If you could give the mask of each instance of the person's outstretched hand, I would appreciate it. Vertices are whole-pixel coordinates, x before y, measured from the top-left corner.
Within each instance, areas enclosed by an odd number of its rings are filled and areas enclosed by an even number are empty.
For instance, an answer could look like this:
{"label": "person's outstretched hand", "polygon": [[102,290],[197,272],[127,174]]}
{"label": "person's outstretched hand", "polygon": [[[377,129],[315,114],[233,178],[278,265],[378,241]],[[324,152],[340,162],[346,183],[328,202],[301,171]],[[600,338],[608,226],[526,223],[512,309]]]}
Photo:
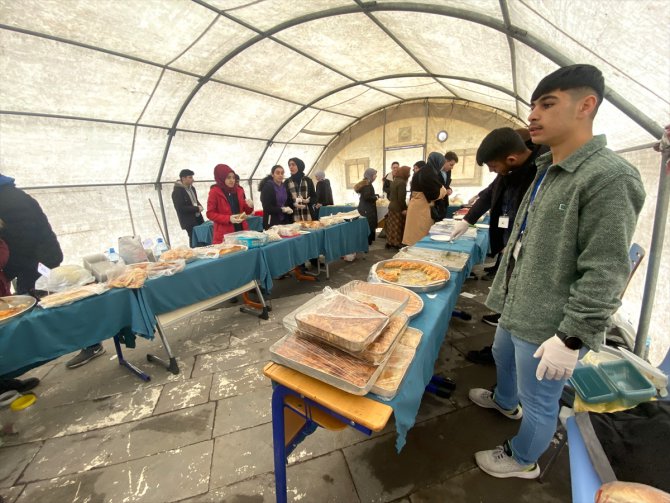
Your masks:
{"label": "person's outstretched hand", "polygon": [[457,239],[461,236],[468,230],[469,224],[466,220],[460,220],[455,223],[454,228],[451,234],[451,239],[452,241]]}

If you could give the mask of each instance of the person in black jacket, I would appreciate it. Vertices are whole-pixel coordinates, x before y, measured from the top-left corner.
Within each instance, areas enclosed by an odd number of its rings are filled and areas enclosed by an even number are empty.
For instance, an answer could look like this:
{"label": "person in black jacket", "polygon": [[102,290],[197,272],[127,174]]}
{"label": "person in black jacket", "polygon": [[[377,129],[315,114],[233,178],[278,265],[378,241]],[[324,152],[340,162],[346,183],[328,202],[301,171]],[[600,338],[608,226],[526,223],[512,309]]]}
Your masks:
{"label": "person in black jacket", "polygon": [[376,203],[378,196],[375,192],[374,188],[372,184],[376,180],[377,170],[368,167],[364,172],[363,179],[354,186],[354,191],[360,195],[358,210],[361,215],[367,218],[370,231],[367,239],[370,246],[376,237],[376,229],[378,224]]}
{"label": "person in black jacket", "polygon": [[447,197],[437,200],[431,210],[431,217],[436,222],[440,221],[447,217],[448,201],[448,196],[452,195],[451,182],[451,172],[455,165],[458,161],[458,157],[456,153],[452,151],[447,151],[444,157],[446,161],[440,171],[440,177],[442,184],[447,191]]}
{"label": "person in black jacket", "polygon": [[[490,210],[490,254],[497,257],[496,263],[488,272],[488,279],[495,276],[504,250],[512,230],[517,211],[525,194],[532,182],[537,172],[535,161],[541,154],[547,151],[547,147],[530,144],[531,149],[518,132],[508,127],[494,130],[487,135],[481,143],[476,155],[476,160],[479,165],[486,164],[491,172],[496,172],[497,176],[490,185],[480,192],[477,200],[461,222],[457,223],[451,237],[456,240],[470,225],[474,225],[483,214]],[[471,361],[478,363],[494,363],[490,346],[478,351],[470,351],[467,356]],[[482,322],[496,327],[501,314],[495,313],[483,316]]]}
{"label": "person in black jacket", "polygon": [[284,182],[284,168],[280,165],[275,165],[271,170],[271,174],[262,179],[258,187],[263,210],[263,228],[267,229],[275,225],[281,225],[293,223],[293,213],[292,202]]}
{"label": "person in black jacket", "polygon": [[203,208],[198,199],[196,190],[193,184],[194,171],[187,169],[182,169],[179,175],[180,179],[174,183],[172,195],[172,200],[182,229],[186,230],[189,240],[189,247],[192,242],[192,237],[193,227],[203,224],[204,220],[202,214]]}
{"label": "person in black jacket", "polygon": [[331,186],[329,180],[325,178],[325,171],[315,171],[315,177],[317,181],[316,186],[316,200],[315,209],[317,213],[321,206],[330,206],[334,205],[334,204]]}

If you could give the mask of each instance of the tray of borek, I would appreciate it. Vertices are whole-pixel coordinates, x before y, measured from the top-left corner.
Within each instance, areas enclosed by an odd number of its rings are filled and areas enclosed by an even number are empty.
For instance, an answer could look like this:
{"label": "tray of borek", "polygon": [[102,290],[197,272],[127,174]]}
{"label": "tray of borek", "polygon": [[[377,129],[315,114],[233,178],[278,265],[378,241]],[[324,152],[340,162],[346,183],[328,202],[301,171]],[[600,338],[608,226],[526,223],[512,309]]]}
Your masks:
{"label": "tray of borek", "polygon": [[395,397],[411,363],[415,355],[423,334],[420,330],[410,327],[408,327],[393,350],[389,357],[383,370],[370,390],[384,400],[390,400]]}
{"label": "tray of borek", "polygon": [[446,268],[451,271],[456,272],[461,272],[468,262],[470,256],[468,253],[453,251],[449,251],[413,246],[409,246],[401,249],[394,257],[396,259],[416,259],[428,261],[439,265]]}
{"label": "tray of borek", "polygon": [[395,258],[393,259],[381,261],[373,265],[371,269],[371,276],[384,283],[398,285],[417,292],[429,292],[441,289],[446,285],[450,277],[450,273],[448,269],[437,264],[425,260],[415,259],[401,259]]}
{"label": "tray of borek", "polygon": [[[376,297],[368,290],[350,297],[327,287],[324,292],[284,318],[284,326],[291,332],[272,346],[270,352],[274,361],[299,371],[350,393],[360,395],[369,392],[408,325],[409,317],[402,313],[408,298],[399,291],[385,297]],[[351,285],[343,290],[350,293],[356,287]],[[381,313],[380,309],[386,310],[388,314]],[[362,302],[352,297],[360,298]]]}

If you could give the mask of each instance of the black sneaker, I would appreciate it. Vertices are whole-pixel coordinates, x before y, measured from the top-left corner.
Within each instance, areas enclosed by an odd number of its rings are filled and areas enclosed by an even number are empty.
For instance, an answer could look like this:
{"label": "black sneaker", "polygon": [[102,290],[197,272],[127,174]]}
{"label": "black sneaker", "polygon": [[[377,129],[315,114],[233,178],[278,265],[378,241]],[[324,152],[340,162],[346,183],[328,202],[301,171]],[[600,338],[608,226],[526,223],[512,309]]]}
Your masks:
{"label": "black sneaker", "polygon": [[40,382],[39,378],[34,378],[23,379],[25,380],[15,379],[0,379],[0,394],[9,391],[16,391],[20,393],[24,393],[36,387]]}
{"label": "black sneaker", "polygon": [[473,363],[480,364],[495,364],[494,358],[492,354],[492,346],[487,346],[479,350],[473,350],[468,352],[465,358]]}
{"label": "black sneaker", "polygon": [[481,321],[491,326],[497,327],[501,314],[490,314],[492,315],[487,315],[483,316]]}
{"label": "black sneaker", "polygon": [[98,357],[105,353],[105,349],[99,342],[98,344],[88,347],[80,351],[80,353],[71,359],[66,363],[66,367],[70,369],[76,368],[84,365],[93,359]]}

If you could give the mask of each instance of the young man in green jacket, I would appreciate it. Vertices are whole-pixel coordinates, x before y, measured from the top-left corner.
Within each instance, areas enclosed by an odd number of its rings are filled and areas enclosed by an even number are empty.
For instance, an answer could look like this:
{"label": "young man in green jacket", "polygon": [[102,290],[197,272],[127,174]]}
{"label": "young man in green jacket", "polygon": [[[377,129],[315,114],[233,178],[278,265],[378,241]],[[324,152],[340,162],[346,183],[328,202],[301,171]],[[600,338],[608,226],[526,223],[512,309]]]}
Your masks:
{"label": "young man in green jacket", "polygon": [[480,407],[495,409],[507,418],[522,420],[518,434],[495,449],[475,453],[476,462],[483,471],[495,477],[536,478],[540,472],[537,460],[549,445],[556,428],[561,390],[576,365],[580,352],[599,349],[610,317],[620,305],[620,297],[629,273],[628,251],[645,196],[638,170],[607,148],[605,136],[592,136],[593,121],[604,95],[604,78],[596,67],[579,64],[559,69],[542,80],[532,95],[529,132],[534,143],[549,146],[552,150],[536,159],[537,174],[522,202],[499,270],[486,303],[488,307],[501,314],[493,345],[498,384],[494,390],[470,389],[469,398]]}

